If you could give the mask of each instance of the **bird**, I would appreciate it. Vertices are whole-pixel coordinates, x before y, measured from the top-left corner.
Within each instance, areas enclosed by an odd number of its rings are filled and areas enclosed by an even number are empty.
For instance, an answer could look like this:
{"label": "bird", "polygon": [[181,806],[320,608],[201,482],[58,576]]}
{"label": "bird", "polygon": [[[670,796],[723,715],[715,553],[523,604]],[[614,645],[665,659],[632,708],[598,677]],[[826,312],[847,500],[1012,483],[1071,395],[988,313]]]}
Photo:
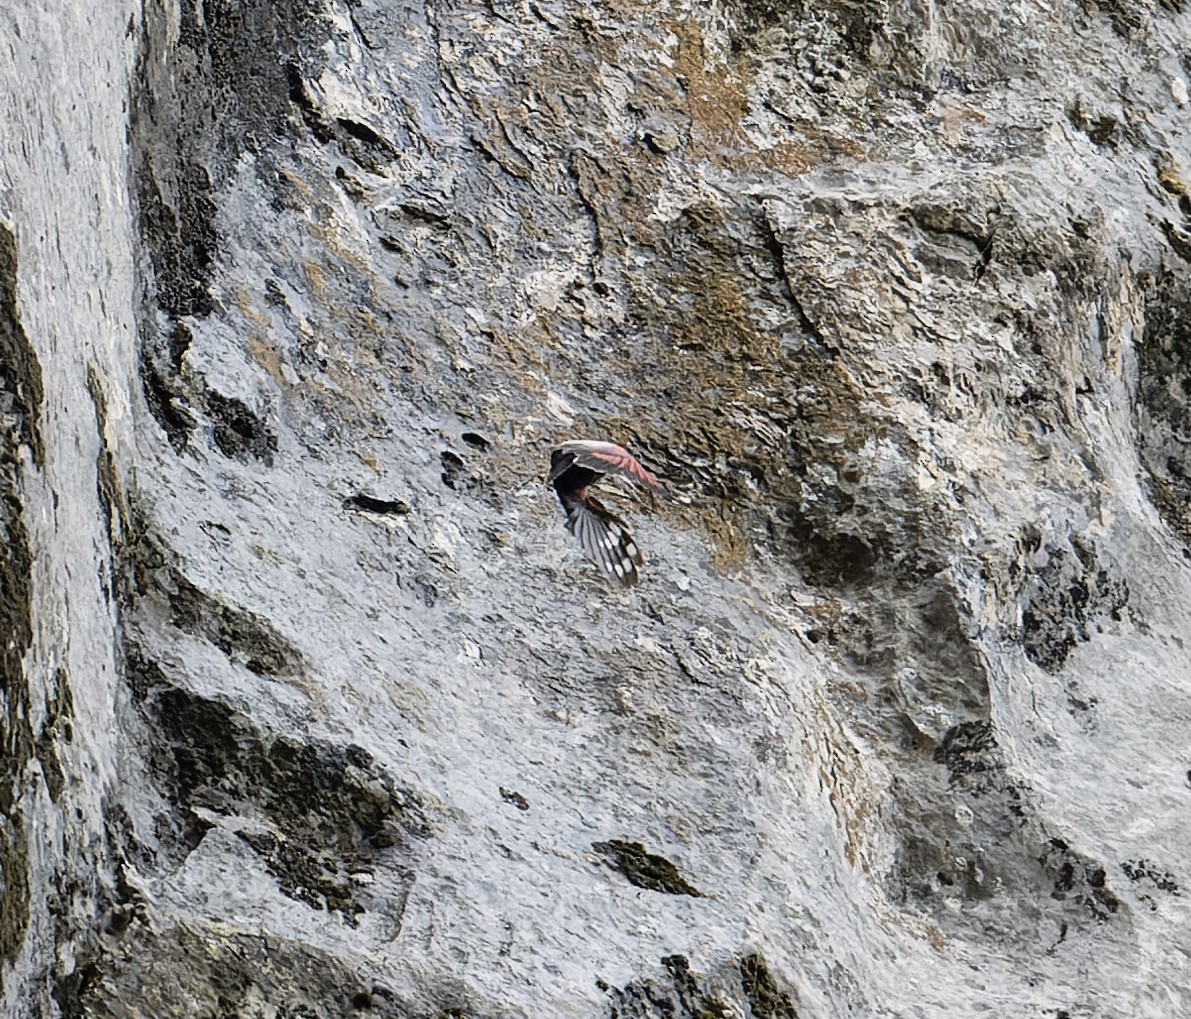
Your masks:
{"label": "bird", "polygon": [[552,449],[548,483],[553,485],[566,516],[566,527],[582,544],[587,554],[607,578],[628,588],[639,582],[638,568],[645,562],[626,524],[589,493],[589,487],[605,474],[619,475],[646,487],[663,496],[669,495],[662,483],[648,471],[622,446],[605,441],[569,440]]}

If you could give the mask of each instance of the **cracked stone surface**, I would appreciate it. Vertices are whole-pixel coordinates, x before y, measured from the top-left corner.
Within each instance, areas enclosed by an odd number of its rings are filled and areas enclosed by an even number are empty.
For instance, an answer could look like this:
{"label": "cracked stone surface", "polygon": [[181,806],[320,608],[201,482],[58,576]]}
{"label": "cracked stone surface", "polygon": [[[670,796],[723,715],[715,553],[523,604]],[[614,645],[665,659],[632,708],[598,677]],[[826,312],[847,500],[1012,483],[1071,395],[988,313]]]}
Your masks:
{"label": "cracked stone surface", "polygon": [[[667,1017],[1166,1017],[1191,1013],[1186,988],[1191,781],[1191,115],[1184,4],[908,4],[525,0],[149,0],[96,5],[59,1],[1,11],[0,114],[0,694],[0,1012],[23,1017]],[[572,437],[622,441],[665,480],[674,499],[616,493],[647,562],[630,594],[604,584],[570,536],[545,478],[552,444]]]}

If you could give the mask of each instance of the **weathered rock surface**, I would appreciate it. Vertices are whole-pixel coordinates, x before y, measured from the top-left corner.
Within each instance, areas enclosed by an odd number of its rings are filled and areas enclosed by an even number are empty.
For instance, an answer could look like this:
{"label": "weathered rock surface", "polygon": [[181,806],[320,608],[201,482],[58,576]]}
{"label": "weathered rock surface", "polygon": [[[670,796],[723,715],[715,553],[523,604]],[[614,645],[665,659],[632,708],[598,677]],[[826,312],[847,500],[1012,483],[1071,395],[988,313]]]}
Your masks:
{"label": "weathered rock surface", "polygon": [[[3,774],[0,789],[2,1011],[10,1016],[493,1017],[1176,1016],[1188,1013],[1191,678],[1191,109],[1190,13],[1179,3],[816,5],[332,0],[147,1],[0,11],[7,62],[0,64],[0,475]],[[642,586],[626,595],[603,584],[567,535],[544,476],[551,444],[575,436],[625,441],[668,481],[675,500],[621,499],[648,560]]]}

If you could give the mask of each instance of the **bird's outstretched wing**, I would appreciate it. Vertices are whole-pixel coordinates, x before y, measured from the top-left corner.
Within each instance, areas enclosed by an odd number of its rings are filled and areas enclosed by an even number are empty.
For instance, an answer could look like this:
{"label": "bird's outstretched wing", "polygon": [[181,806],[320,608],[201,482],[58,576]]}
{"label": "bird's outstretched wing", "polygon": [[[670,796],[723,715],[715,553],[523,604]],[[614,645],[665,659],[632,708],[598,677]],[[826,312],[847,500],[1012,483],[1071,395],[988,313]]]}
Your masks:
{"label": "bird's outstretched wing", "polygon": [[[643,485],[664,496],[669,494],[660,481],[648,471],[625,448],[613,443],[578,440],[561,443],[555,452],[567,455],[569,463],[602,474],[616,474]],[[552,462],[552,477],[554,472]]]}
{"label": "bird's outstretched wing", "polygon": [[591,496],[583,499],[570,499],[566,501],[567,528],[579,540],[590,559],[598,566],[608,579],[628,587],[636,586],[639,579],[638,568],[645,563],[639,549],[624,523]]}

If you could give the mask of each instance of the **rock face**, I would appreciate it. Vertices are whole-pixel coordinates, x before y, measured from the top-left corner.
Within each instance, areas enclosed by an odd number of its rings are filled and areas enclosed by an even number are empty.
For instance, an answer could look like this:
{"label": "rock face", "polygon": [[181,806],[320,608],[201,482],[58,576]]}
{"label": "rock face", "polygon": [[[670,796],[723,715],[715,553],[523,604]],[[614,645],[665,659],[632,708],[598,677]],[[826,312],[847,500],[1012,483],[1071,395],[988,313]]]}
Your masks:
{"label": "rock face", "polygon": [[[152,0],[3,10],[0,207],[0,601],[4,768],[0,791],[0,942],[6,1017],[497,1017],[1172,1016],[1191,1013],[1186,987],[1191,691],[1191,115],[1183,3],[1036,5],[656,3]],[[577,436],[625,442],[667,481],[675,500],[620,499],[648,562],[630,594],[604,584],[567,534],[544,478],[552,443]]]}

